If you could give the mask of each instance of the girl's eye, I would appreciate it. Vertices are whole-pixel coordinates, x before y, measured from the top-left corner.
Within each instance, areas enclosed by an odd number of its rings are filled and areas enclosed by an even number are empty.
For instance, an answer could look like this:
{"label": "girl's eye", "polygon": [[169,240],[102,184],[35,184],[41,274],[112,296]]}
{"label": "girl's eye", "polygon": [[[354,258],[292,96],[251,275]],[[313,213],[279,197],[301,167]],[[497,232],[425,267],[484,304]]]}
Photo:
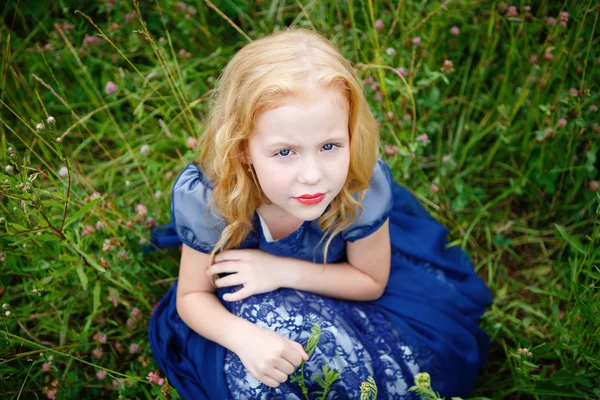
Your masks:
{"label": "girl's eye", "polygon": [[278,156],[285,157],[289,156],[290,152],[290,150],[288,149],[284,149],[280,150],[277,154]]}
{"label": "girl's eye", "polygon": [[335,148],[340,147],[342,147],[337,144],[333,143],[327,143],[329,144],[325,144],[322,148],[323,150],[328,151],[334,150]]}

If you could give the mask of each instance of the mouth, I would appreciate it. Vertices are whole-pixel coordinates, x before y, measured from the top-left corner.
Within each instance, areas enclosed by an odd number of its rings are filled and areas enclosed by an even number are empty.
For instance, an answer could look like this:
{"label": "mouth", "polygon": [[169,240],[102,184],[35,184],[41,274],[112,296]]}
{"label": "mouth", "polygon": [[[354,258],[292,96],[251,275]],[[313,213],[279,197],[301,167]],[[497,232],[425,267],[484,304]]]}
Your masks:
{"label": "mouth", "polygon": [[325,193],[318,193],[314,194],[307,194],[297,197],[295,197],[296,200],[302,204],[306,204],[308,205],[320,203],[324,198],[325,197]]}

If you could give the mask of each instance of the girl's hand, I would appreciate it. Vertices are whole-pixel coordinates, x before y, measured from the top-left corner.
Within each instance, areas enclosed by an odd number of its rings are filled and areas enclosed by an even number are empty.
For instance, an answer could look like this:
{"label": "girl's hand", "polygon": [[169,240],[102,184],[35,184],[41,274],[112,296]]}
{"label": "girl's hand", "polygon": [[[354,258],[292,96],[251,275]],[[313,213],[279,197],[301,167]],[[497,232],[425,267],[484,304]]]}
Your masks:
{"label": "girl's hand", "polygon": [[248,330],[245,330],[237,345],[233,350],[238,356],[247,370],[257,379],[266,385],[274,388],[285,382],[288,378],[301,363],[309,358],[301,344],[284,337],[270,330],[252,324],[248,326]]}
{"label": "girl's hand", "polygon": [[227,301],[238,301],[255,294],[265,293],[273,291],[279,288],[281,280],[280,278],[282,271],[280,258],[263,251],[255,249],[245,249],[243,250],[227,250],[219,254],[215,258],[215,263],[208,268],[207,273],[211,277],[216,274],[228,273],[232,274],[215,280],[215,285],[219,288],[239,285],[243,285],[243,288],[234,293],[227,293],[222,298]]}

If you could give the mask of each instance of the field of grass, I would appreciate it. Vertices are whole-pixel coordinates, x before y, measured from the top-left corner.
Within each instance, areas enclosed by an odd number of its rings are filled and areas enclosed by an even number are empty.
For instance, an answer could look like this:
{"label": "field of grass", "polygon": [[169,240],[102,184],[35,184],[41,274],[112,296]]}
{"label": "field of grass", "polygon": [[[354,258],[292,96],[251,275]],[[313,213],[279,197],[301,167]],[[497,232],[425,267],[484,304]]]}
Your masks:
{"label": "field of grass", "polygon": [[396,180],[411,189],[434,216],[449,227],[451,240],[465,248],[496,299],[480,322],[493,339],[491,356],[472,396],[483,398],[600,398],[600,196],[598,189],[600,129],[600,8],[598,0],[507,2],[477,0],[423,1],[325,0],[268,1],[203,0],[130,2],[109,0],[36,2],[10,0],[4,3],[0,25],[0,314],[0,399],[59,398],[178,398],[177,394],[163,381],[147,342],[146,327],[153,308],[178,276],[178,250],[142,253],[153,225],[169,222],[170,192],[174,179],[184,166],[198,157],[197,139],[203,134],[209,94],[229,58],[247,42],[292,25],[314,28],[326,35],[356,66],[372,111],[381,124],[382,154],[394,172]]}

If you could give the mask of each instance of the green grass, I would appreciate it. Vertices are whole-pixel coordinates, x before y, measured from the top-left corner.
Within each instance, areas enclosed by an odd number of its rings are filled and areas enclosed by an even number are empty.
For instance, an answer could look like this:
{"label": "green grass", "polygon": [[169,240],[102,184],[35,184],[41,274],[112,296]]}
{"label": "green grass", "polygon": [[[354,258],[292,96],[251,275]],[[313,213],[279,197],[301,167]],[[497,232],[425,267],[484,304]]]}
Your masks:
{"label": "green grass", "polygon": [[[292,25],[316,28],[328,36],[358,68],[372,112],[381,123],[382,145],[397,145],[397,154],[385,156],[397,181],[409,187],[450,232],[450,240],[469,251],[478,272],[493,291],[496,301],[480,321],[493,339],[491,357],[472,396],[495,398],[600,398],[599,236],[598,147],[600,140],[600,33],[598,1],[532,1],[530,13],[525,11],[526,2],[515,3],[517,16],[501,2],[453,0],[444,8],[441,1],[229,1],[188,1],[189,11],[179,10],[175,1],[142,2],[141,17],[126,21],[136,4],[127,2],[52,2],[44,6],[11,0],[4,6],[0,23],[0,163],[0,303],[7,305],[0,316],[0,398],[47,398],[55,388],[57,398],[156,398],[165,387],[146,380],[149,372],[158,372],[146,339],[146,325],[152,309],[177,277],[178,251],[140,253],[152,224],[169,222],[170,189],[178,172],[199,155],[191,142],[202,134],[207,108],[206,99],[227,60],[248,41]],[[109,80],[119,87],[113,94],[104,93]],[[569,12],[566,28],[559,23],[562,11]],[[377,19],[383,20],[383,30],[375,29]],[[108,372],[102,380],[96,375],[101,369]],[[56,121],[52,126],[45,121],[50,114]],[[404,67],[406,78],[395,70]]]}

